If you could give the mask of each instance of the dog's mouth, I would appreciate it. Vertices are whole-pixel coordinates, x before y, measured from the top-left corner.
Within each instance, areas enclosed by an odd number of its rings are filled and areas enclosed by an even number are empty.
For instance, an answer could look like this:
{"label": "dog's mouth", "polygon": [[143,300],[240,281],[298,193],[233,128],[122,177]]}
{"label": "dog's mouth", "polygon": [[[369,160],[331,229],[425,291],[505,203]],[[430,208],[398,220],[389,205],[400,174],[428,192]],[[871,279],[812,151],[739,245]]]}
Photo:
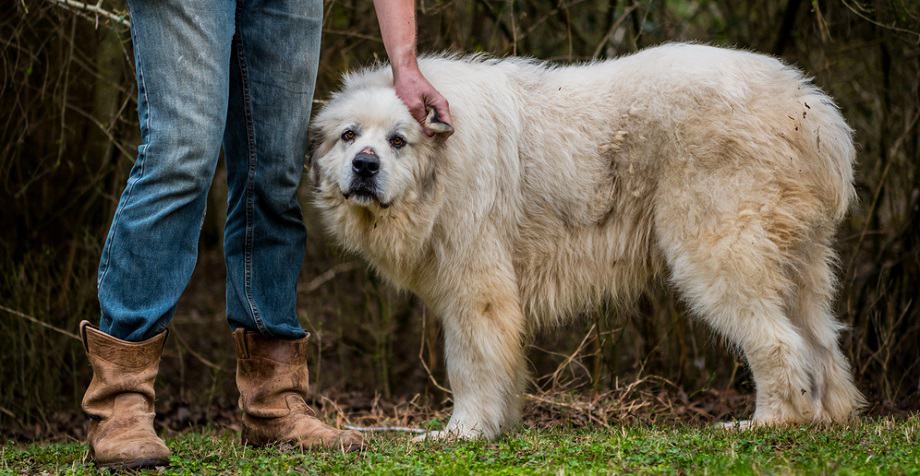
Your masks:
{"label": "dog's mouth", "polygon": [[347,191],[343,192],[343,197],[348,200],[365,207],[375,204],[383,208],[387,208],[391,205],[382,201],[374,184],[356,180],[351,185]]}

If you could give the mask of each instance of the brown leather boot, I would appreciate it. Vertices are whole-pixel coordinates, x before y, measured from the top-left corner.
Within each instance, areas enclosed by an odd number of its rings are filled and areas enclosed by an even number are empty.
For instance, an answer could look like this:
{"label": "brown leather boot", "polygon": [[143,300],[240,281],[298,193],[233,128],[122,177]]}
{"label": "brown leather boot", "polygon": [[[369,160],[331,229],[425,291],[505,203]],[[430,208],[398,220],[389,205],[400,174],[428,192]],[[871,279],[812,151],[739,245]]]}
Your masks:
{"label": "brown leather boot", "polygon": [[333,448],[349,451],[360,450],[364,444],[363,438],[358,432],[338,430],[318,420],[305,401],[308,385],[307,352],[307,338],[288,340],[266,337],[254,332],[238,329],[233,334],[236,345],[238,361],[236,379],[240,395],[239,404],[242,410],[242,439],[244,443],[257,446],[283,442],[296,444],[303,449],[319,447]]}
{"label": "brown leather boot", "polygon": [[93,372],[93,378],[82,400],[82,408],[91,419],[87,439],[93,459],[98,467],[118,469],[128,469],[169,465],[170,451],[154,431],[154,384],[167,333],[163,332],[143,342],[130,342],[121,340],[106,334],[94,327],[87,320],[80,323],[80,332]]}

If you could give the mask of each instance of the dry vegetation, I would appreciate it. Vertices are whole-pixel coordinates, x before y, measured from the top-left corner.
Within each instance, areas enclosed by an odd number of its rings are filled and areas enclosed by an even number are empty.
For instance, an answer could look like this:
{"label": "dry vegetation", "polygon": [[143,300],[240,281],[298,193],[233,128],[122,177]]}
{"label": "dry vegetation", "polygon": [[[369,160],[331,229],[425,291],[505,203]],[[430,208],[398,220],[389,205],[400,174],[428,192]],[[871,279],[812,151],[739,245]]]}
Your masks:
{"label": "dry vegetation", "polygon": [[[809,72],[840,104],[859,142],[858,203],[839,234],[840,268],[839,316],[850,327],[842,342],[876,414],[920,407],[920,312],[917,304],[920,258],[920,4],[912,0],[774,0],[419,0],[421,50],[517,54],[564,62],[613,57],[666,41],[691,40],[771,52]],[[20,0],[5,3],[0,18],[0,204],[0,432],[25,438],[79,432],[77,404],[89,374],[74,332],[80,319],[96,319],[95,270],[102,242],[131,163],[138,138],[130,42],[121,0],[106,0],[98,5],[110,16],[63,6],[61,0]],[[562,419],[606,425],[632,414],[651,419],[711,420],[748,412],[751,385],[744,366],[702,324],[689,318],[663,285],[628,313],[599,308],[579,326],[536,339],[532,351],[534,393],[529,396],[528,419],[549,425]],[[312,234],[300,287],[302,323],[314,334],[316,356],[312,363],[317,403],[326,414],[366,424],[382,420],[413,425],[448,400],[436,320],[412,297],[394,293],[353,256],[344,256],[327,241],[308,207],[305,214]],[[198,268],[174,322],[159,385],[164,420],[172,429],[208,423],[233,424],[234,403],[232,346],[223,321],[223,266],[220,252],[226,188],[222,171],[212,189]],[[335,87],[341,72],[384,58],[370,1],[328,0],[317,101]]]}

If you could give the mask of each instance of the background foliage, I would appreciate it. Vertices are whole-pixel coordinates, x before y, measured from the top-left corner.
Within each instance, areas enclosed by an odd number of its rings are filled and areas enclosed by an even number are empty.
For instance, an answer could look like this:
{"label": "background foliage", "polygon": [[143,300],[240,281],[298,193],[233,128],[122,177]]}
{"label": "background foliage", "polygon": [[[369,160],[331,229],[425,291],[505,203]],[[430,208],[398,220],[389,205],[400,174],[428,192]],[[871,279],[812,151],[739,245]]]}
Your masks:
{"label": "background foliage", "polygon": [[[857,184],[860,199],[839,234],[841,284],[837,312],[849,328],[842,338],[862,388],[873,403],[872,412],[888,412],[920,407],[920,312],[917,304],[920,256],[920,3],[908,0],[418,0],[421,51],[487,52],[499,56],[516,54],[563,62],[610,58],[667,41],[696,41],[772,53],[814,75],[815,82],[836,98],[854,131],[859,153]],[[138,138],[131,48],[122,0],[108,0],[99,5],[115,19],[61,5],[63,0],[18,0],[0,5],[0,267],[0,432],[29,438],[59,431],[80,433],[76,407],[90,373],[74,334],[80,319],[96,320],[95,271],[102,243],[134,156]],[[437,323],[413,297],[394,293],[353,256],[344,255],[325,238],[309,206],[305,211],[311,238],[299,289],[301,321],[314,335],[316,357],[311,361],[316,399],[327,394],[349,409],[369,407],[375,394],[385,400],[440,403],[447,400]],[[690,318],[662,285],[627,313],[600,308],[579,324],[537,340],[531,353],[535,389],[573,390],[591,396],[652,374],[668,380],[666,388],[684,402],[751,391],[750,379],[740,361],[700,323]],[[172,427],[202,424],[232,413],[234,403],[232,349],[223,314],[223,265],[220,250],[226,199],[225,175],[220,171],[211,191],[198,268],[177,313],[159,381],[160,409]],[[343,71],[385,59],[371,3],[365,0],[327,0],[317,103],[330,94]],[[751,401],[743,399],[729,411],[747,411]],[[309,186],[303,186],[303,202],[309,202]]]}

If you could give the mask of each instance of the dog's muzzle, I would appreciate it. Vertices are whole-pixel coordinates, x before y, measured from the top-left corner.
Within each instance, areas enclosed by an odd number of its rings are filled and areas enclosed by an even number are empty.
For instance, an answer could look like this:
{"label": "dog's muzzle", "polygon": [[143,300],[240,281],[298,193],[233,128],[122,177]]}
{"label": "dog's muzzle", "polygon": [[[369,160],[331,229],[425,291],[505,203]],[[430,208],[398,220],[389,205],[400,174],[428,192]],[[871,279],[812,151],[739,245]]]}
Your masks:
{"label": "dog's muzzle", "polygon": [[380,161],[377,155],[369,151],[362,151],[357,154],[352,161],[352,179],[348,191],[344,194],[346,198],[353,198],[359,202],[369,203],[376,202],[385,208],[388,204],[383,204],[380,200],[376,177],[380,169]]}

